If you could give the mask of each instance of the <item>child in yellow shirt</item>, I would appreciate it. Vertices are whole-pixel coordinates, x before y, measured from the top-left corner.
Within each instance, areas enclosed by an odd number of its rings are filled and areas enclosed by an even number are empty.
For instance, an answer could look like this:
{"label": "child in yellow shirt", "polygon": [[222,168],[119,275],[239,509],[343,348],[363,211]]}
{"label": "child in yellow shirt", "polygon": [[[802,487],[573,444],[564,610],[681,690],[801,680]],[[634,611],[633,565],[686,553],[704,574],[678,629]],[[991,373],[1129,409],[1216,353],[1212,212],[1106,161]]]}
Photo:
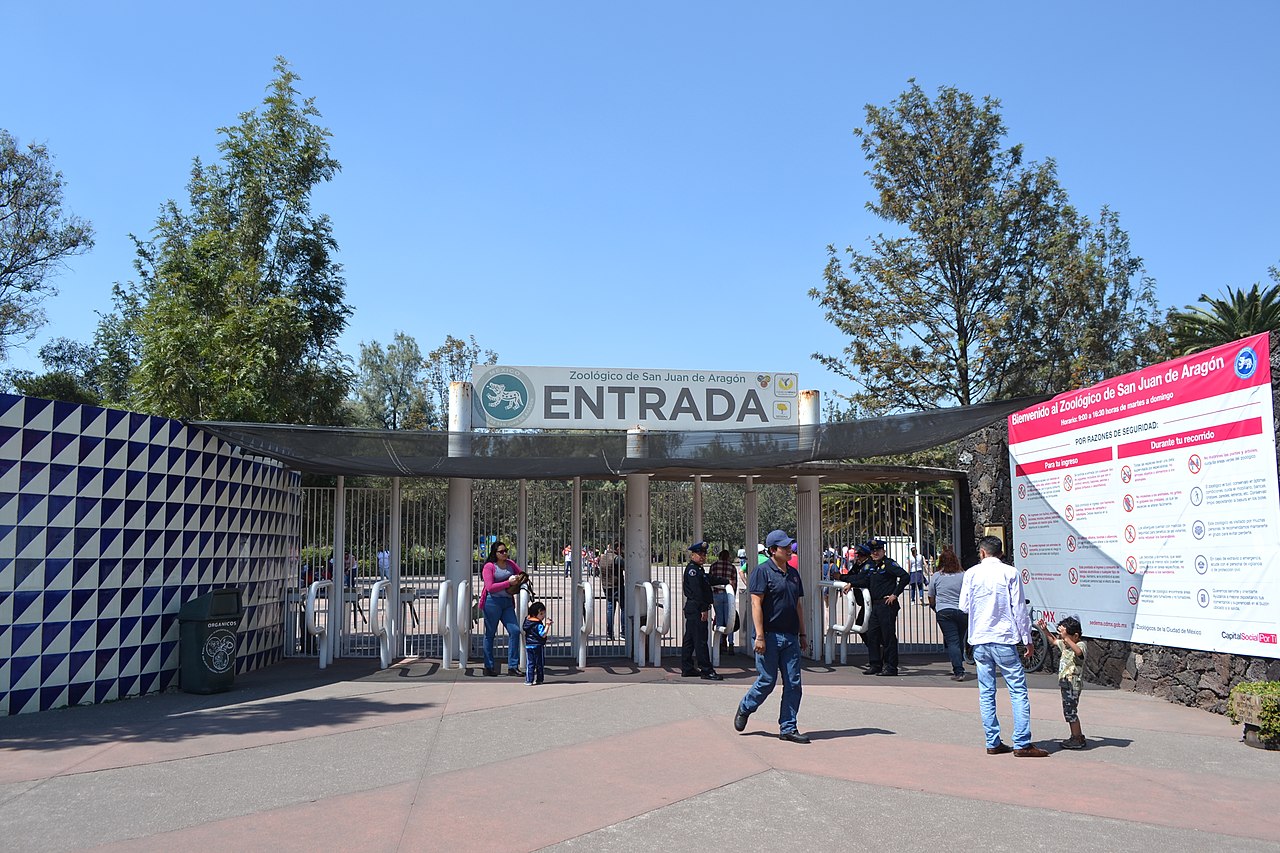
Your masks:
{"label": "child in yellow shirt", "polygon": [[1059,683],[1062,699],[1064,718],[1070,727],[1071,737],[1058,742],[1063,749],[1078,750],[1087,748],[1078,715],[1078,704],[1083,684],[1083,664],[1086,648],[1081,632],[1081,624],[1076,617],[1067,616],[1058,623],[1056,636],[1048,630],[1046,621],[1043,617],[1035,623],[1049,642],[1060,647]]}

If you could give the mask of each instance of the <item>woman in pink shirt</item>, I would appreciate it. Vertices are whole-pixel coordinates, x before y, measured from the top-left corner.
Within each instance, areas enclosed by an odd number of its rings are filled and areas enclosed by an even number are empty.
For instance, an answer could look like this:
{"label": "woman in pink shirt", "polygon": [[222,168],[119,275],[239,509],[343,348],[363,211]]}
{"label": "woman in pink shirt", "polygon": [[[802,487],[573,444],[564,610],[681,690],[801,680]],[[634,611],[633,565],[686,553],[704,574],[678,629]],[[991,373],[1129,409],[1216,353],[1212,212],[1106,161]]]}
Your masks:
{"label": "woman in pink shirt", "polygon": [[487,561],[482,570],[483,590],[481,594],[480,606],[484,616],[485,631],[483,644],[484,672],[486,676],[498,676],[494,655],[494,640],[499,622],[505,626],[509,634],[508,653],[508,675],[521,675],[519,668],[520,627],[516,616],[514,594],[527,577],[516,563],[508,558],[507,544],[499,541],[492,545]]}

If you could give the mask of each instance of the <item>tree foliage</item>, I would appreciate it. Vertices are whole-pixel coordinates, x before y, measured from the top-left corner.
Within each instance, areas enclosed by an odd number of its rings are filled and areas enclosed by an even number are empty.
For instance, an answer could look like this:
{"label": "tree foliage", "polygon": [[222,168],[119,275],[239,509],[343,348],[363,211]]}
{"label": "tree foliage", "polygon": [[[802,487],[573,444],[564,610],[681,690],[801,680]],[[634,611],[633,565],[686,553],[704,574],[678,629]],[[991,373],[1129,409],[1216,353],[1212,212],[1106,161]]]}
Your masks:
{"label": "tree foliage", "polygon": [[1061,390],[1113,370],[1144,363],[1160,354],[1159,315],[1151,286],[1114,212],[1104,208],[1095,222],[1076,212],[1057,180],[1054,161],[1025,162],[1021,145],[1004,146],[1006,130],[997,101],[943,86],[933,100],[915,82],[888,107],[866,106],[866,127],[857,130],[876,197],[866,208],[896,228],[871,238],[869,252],[829,247],[823,287],[809,292],[825,309],[827,319],[851,339],[840,355],[815,354],[814,358],[859,388],[850,398],[857,409],[870,412],[970,404],[1022,394]]}
{"label": "tree foliage", "polygon": [[337,423],[351,377],[349,361],[336,346],[351,310],[344,302],[345,283],[333,254],[338,250],[328,216],[311,212],[312,189],[334,177],[341,165],[330,155],[328,130],[315,124],[320,115],[311,98],[301,99],[294,85],[299,79],[279,57],[261,109],[241,113],[239,124],[218,129],[220,161],[212,165],[193,160],[185,207],[171,200],[163,206],[150,240],[136,240],[139,282],[117,289],[116,311],[98,328],[109,385],[125,384],[123,401],[140,410],[173,417],[297,423]]}
{"label": "tree foliage", "polygon": [[354,389],[361,420],[365,425],[387,429],[424,429],[437,424],[436,410],[427,392],[425,364],[416,340],[404,332],[395,332],[394,341],[384,347],[376,341],[360,345],[359,369]]}
{"label": "tree foliage", "polygon": [[450,383],[454,381],[468,381],[475,366],[481,364],[491,364],[497,361],[498,355],[495,351],[487,349],[482,350],[473,335],[464,340],[446,334],[445,341],[426,356],[427,385],[434,398],[435,409],[442,419],[447,418]]}
{"label": "tree foliage", "polygon": [[57,292],[50,279],[67,258],[86,251],[93,246],[93,233],[89,223],[63,210],[64,175],[52,167],[52,158],[44,144],[29,143],[24,149],[9,132],[0,128],[0,360],[13,345],[26,342],[46,321],[40,306],[44,300]]}
{"label": "tree foliage", "polygon": [[28,396],[91,405],[100,405],[104,402],[102,391],[97,381],[98,371],[98,357],[96,348],[64,337],[59,337],[41,347],[38,353],[45,371],[39,374],[29,371],[11,371],[8,375],[9,382],[18,393]]}
{"label": "tree foliage", "polygon": [[1256,282],[1249,291],[1227,288],[1223,298],[1211,298],[1204,294],[1199,297],[1200,306],[1188,306],[1183,310],[1172,313],[1174,348],[1179,355],[1187,355],[1264,332],[1280,329],[1280,269],[1272,267],[1269,272],[1274,284],[1263,291]]}

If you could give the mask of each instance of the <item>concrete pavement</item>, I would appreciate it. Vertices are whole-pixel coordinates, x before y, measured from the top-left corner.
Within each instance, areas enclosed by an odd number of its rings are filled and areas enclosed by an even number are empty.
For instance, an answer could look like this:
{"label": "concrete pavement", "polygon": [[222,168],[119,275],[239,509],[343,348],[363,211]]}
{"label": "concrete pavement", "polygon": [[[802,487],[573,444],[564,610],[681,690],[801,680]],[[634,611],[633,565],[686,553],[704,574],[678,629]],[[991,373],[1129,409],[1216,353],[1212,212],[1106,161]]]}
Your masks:
{"label": "concrete pavement", "polygon": [[[425,850],[458,851],[728,849],[762,839],[804,850],[835,846],[889,850],[1112,850],[1151,845],[1165,851],[1275,850],[1280,843],[1280,755],[1239,744],[1240,728],[1221,717],[1148,697],[1087,685],[1079,711],[1092,747],[1084,752],[1059,752],[1055,742],[1067,734],[1052,674],[1032,674],[1033,734],[1054,755],[1044,760],[985,755],[974,681],[951,682],[944,662],[908,659],[898,679],[863,677],[855,667],[807,666],[800,725],[814,743],[800,746],[776,739],[776,695],[738,735],[731,726],[737,702],[754,676],[746,657],[729,657],[723,684],[679,678],[677,661],[639,671],[627,660],[606,661],[579,672],[553,661],[545,685],[527,688],[521,679],[440,670],[438,661],[408,662],[379,673],[373,662],[345,660],[320,673],[313,661],[290,661],[239,678],[233,691],[209,697],[171,693],[0,720],[0,839],[11,850]],[[1001,719],[1008,733],[1012,716],[1001,685]]]}

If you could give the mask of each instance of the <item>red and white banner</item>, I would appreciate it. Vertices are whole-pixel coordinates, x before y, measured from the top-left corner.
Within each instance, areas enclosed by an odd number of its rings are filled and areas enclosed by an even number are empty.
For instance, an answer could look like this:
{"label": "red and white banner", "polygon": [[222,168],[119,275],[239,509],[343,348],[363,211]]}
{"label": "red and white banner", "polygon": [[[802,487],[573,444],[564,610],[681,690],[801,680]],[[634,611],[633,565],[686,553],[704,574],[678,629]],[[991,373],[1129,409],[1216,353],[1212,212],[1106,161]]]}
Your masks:
{"label": "red and white banner", "polygon": [[1052,621],[1077,614],[1087,636],[1265,657],[1280,657],[1280,487],[1277,477],[1268,334],[1264,334],[1145,369],[1058,397],[1009,416],[1009,446],[1013,489],[1014,559],[1034,604]]}

